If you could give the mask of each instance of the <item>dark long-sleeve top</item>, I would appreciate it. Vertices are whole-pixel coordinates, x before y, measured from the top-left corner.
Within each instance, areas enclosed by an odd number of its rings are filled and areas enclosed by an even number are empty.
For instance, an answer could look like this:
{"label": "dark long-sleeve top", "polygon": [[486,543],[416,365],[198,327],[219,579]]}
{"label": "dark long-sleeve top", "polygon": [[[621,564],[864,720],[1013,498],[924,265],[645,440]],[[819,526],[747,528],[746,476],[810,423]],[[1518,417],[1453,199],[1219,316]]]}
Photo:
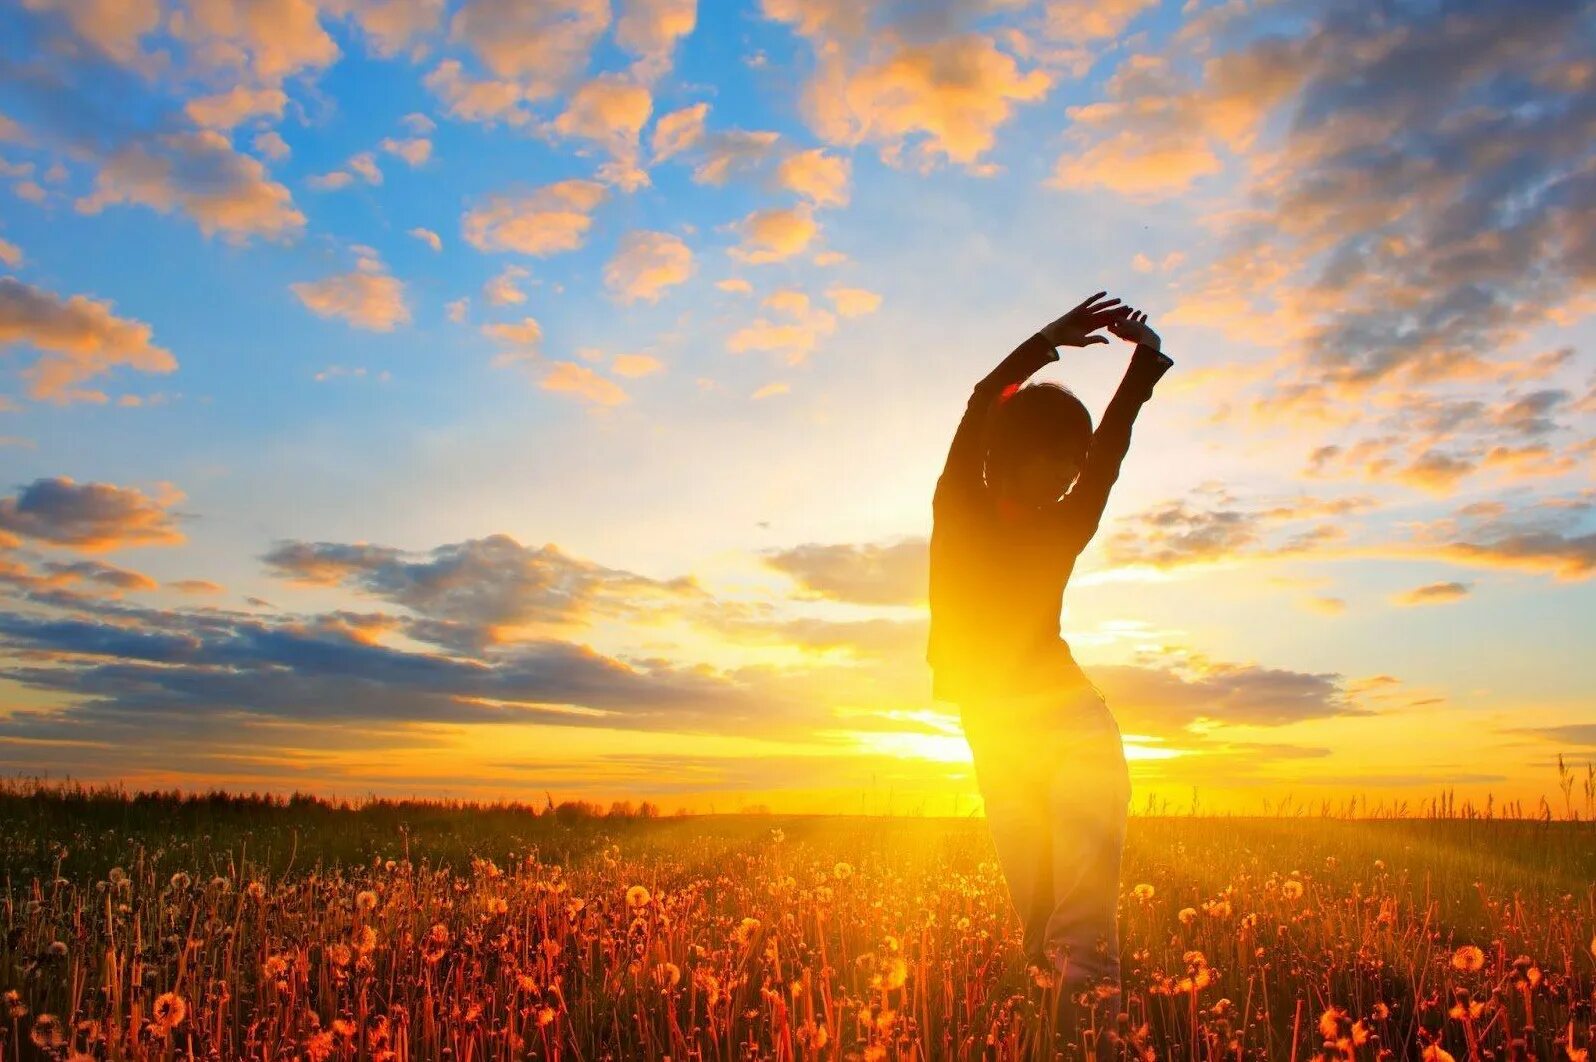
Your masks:
{"label": "dark long-sleeve top", "polygon": [[1132,426],[1140,408],[1172,361],[1153,346],[1137,345],[1124,375],[1093,434],[1082,469],[1072,488],[1054,503],[1037,508],[1003,507],[985,481],[986,425],[999,397],[1060,356],[1052,343],[1038,332],[1024,341],[975,387],[956,431],[934,493],[929,576],[930,624],[926,658],[933,670],[933,698],[967,705],[998,697],[1031,695],[1054,689],[1062,696],[1089,683],[1060,634],[1061,597],[1079,554],[1094,535],[1130,444]]}

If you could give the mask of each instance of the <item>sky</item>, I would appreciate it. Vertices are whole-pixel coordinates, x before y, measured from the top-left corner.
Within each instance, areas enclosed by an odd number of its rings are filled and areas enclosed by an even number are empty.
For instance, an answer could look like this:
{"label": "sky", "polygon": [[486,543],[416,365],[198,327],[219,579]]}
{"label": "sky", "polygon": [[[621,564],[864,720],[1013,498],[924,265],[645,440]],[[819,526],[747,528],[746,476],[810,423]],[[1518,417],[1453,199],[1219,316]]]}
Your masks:
{"label": "sky", "polygon": [[[1061,630],[1124,732],[1136,810],[1416,809],[1437,793],[1562,807],[1556,764],[1596,759],[1596,361],[1596,12],[1573,0],[1433,3],[1157,0],[546,0],[19,0],[0,15],[0,771],[151,786],[488,799],[653,800],[668,810],[974,814],[981,805],[955,705],[933,700],[925,657],[929,497],[974,383],[1036,329],[1099,289],[1147,311],[1174,363],[1141,411],[1117,487],[1065,596]],[[1118,341],[1062,353],[1035,378],[1067,383],[1099,417],[1130,355]]]}

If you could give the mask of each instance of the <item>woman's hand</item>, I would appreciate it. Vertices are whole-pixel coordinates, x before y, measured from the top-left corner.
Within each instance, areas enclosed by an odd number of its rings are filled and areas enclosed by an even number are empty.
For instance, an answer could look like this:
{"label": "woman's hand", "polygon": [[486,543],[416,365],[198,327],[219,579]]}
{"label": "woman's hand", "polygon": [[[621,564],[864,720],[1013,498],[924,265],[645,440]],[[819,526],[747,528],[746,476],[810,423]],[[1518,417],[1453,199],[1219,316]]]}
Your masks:
{"label": "woman's hand", "polygon": [[1119,305],[1119,298],[1098,302],[1106,293],[1100,291],[1041,329],[1040,334],[1055,346],[1082,346],[1108,343],[1107,337],[1090,334],[1106,326],[1111,330],[1130,313],[1130,308]]}
{"label": "woman's hand", "polygon": [[1161,349],[1161,340],[1157,333],[1147,324],[1147,314],[1143,311],[1136,311],[1129,307],[1125,307],[1130,311],[1126,316],[1119,318],[1108,324],[1109,331],[1120,338],[1141,345],[1146,345],[1157,351]]}

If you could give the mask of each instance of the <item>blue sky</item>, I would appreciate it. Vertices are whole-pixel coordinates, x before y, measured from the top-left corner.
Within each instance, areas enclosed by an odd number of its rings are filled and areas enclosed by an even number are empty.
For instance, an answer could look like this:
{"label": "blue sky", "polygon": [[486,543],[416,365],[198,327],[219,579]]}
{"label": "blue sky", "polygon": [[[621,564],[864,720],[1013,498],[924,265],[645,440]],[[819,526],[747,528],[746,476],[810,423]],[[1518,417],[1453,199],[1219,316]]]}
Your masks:
{"label": "blue sky", "polygon": [[[0,396],[0,709],[0,756],[11,768],[190,785],[498,795],[561,786],[573,794],[847,810],[869,777],[935,802],[974,797],[952,707],[929,700],[923,584],[930,490],[970,386],[1028,333],[1099,288],[1148,310],[1176,364],[1147,408],[1103,526],[1066,596],[1063,631],[1120,716],[1140,792],[1182,800],[1196,784],[1240,808],[1303,793],[1406,801],[1443,785],[1532,799],[1553,790],[1552,757],[1591,755],[1592,461],[1590,15],[1574,3],[1433,5],[1006,2],[736,4],[394,0],[30,0],[0,14]],[[1098,414],[1129,352],[1118,344],[1068,351],[1040,377],[1068,382]],[[126,634],[179,638],[153,658]],[[422,696],[416,668],[453,676]]]}

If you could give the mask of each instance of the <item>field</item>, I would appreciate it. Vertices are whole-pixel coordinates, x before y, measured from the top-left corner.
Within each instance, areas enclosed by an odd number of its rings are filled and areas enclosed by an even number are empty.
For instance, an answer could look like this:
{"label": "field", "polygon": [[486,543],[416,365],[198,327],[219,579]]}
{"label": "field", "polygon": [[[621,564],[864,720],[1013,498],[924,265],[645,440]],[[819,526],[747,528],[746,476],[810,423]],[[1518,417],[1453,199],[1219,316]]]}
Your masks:
{"label": "field", "polygon": [[[606,817],[532,808],[375,803],[352,809],[306,799],[187,798],[12,784],[0,790],[0,868],[5,882],[0,1057],[135,1059],[927,1059],[1076,1057],[1050,1030],[1052,987],[1021,965],[1015,921],[981,819],[750,816]],[[1111,1039],[1100,1059],[1584,1059],[1593,1037],[1596,942],[1596,827],[1587,821],[1453,817],[1365,820],[1297,816],[1275,818],[1139,817],[1132,819],[1122,909],[1125,994],[1104,1012]]]}

